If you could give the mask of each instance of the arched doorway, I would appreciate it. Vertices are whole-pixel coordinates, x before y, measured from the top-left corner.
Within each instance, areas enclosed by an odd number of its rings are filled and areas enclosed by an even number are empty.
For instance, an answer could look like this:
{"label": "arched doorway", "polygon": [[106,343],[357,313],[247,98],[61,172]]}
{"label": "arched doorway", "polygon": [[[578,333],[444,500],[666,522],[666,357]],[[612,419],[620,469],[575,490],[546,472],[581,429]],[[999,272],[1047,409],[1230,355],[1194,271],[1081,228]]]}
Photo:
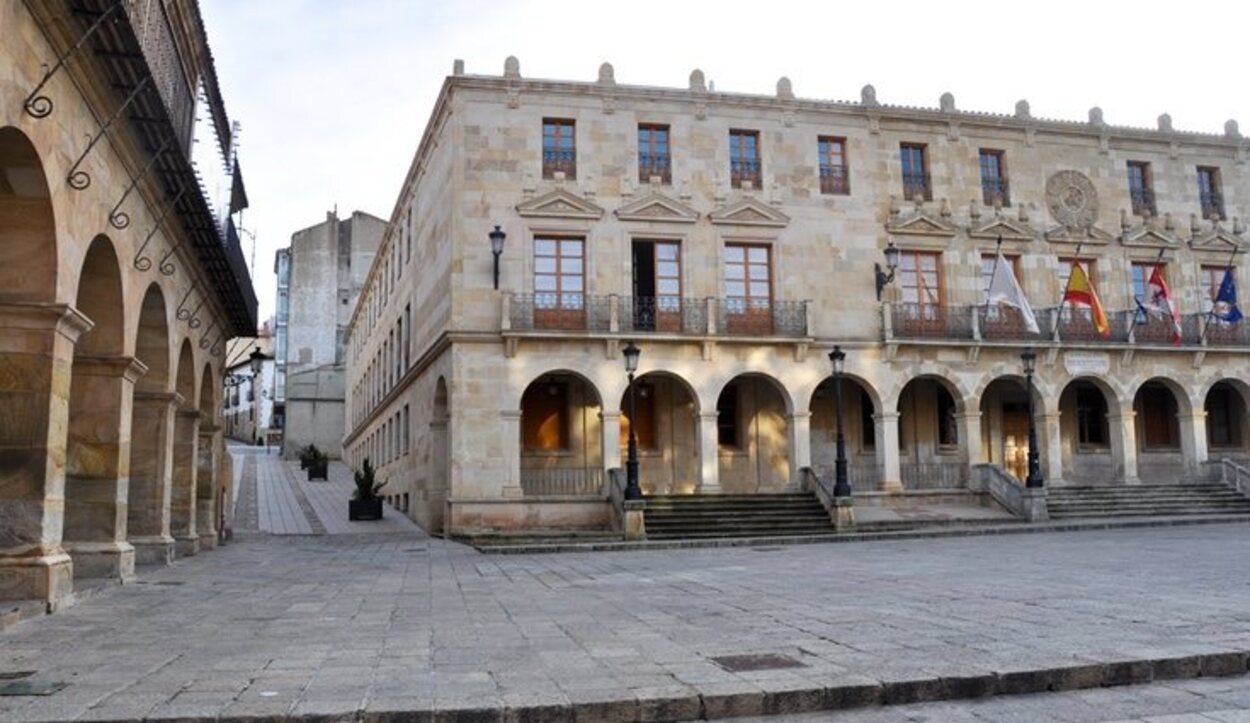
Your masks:
{"label": "arched doorway", "polygon": [[1187,411],[1188,401],[1184,391],[1168,379],[1152,379],[1142,384],[1135,394],[1133,404],[1138,475],[1140,481],[1156,483],[1178,483],[1186,476],[1186,464],[1183,452],[1182,435],[1179,418],[1182,411]]}
{"label": "arched doorway", "polygon": [[170,511],[170,531],[175,540],[177,554],[187,556],[196,554],[199,549],[199,537],[196,526],[197,476],[198,467],[197,452],[199,437],[200,412],[196,392],[194,360],[190,339],[184,339],[180,349],[176,378],[176,392],[180,400],[175,416]]}
{"label": "arched doorway", "polygon": [[[635,378],[636,433],[639,459],[639,482],[643,492],[649,495],[674,494],[692,494],[698,489],[700,477],[700,458],[697,432],[698,406],[694,391],[685,380],[666,372],[652,371]],[[628,417],[628,388],[619,402],[620,418],[619,453],[623,465],[627,457],[627,445],[630,425],[635,423]]]}
{"label": "arched doorway", "polygon": [[[882,477],[876,426],[879,409],[869,386],[862,380],[843,375],[843,409],[844,439],[848,468],[848,478],[854,492],[871,491],[880,489]],[[822,381],[815,391],[810,404],[811,464],[822,480],[834,481],[836,474],[836,399],[835,380],[831,376]]]}
{"label": "arched doorway", "polygon": [[602,419],[602,401],[593,384],[579,374],[565,371],[553,371],[534,379],[526,388],[521,397],[521,443],[520,480],[523,493],[527,496],[598,495],[603,488]]}
{"label": "arched doorway", "polygon": [[1112,435],[1109,412],[1114,395],[1104,382],[1089,378],[1079,378],[1068,383],[1060,394],[1059,406],[1060,416],[1060,434],[1063,465],[1062,477],[1065,481],[1083,484],[1108,483],[1116,480],[1119,474],[1113,455]]}
{"label": "arched doorway", "polygon": [[0,574],[6,583],[0,587],[0,598],[59,601],[72,593],[71,559],[62,550],[63,509],[60,502],[63,484],[69,390],[58,382],[70,375],[73,351],[61,342],[62,336],[72,339],[87,326],[78,314],[51,305],[58,300],[58,242],[49,186],[39,154],[25,134],[13,127],[0,127],[0,370],[0,442],[5,468],[0,474]]}
{"label": "arched doorway", "polygon": [[170,344],[166,302],[159,286],[154,283],[146,291],[140,309],[136,339],[136,358],[147,367],[147,373],[137,382],[132,417],[130,479],[128,501],[128,534],[136,552],[136,561],[141,564],[168,564],[173,561],[174,541],[170,534],[170,496],[174,416],[177,398],[170,390]]}
{"label": "arched doorway", "polygon": [[425,474],[417,478],[414,491],[415,497],[410,508],[413,517],[424,530],[438,532],[445,530],[444,510],[450,484],[450,427],[451,409],[448,386],[445,378],[440,376],[436,382],[430,412],[429,423],[428,446],[421,458],[425,465]]}
{"label": "arched doorway", "polygon": [[223,499],[223,492],[218,490],[217,466],[218,462],[217,447],[219,428],[216,422],[218,406],[215,393],[219,386],[214,379],[211,365],[205,364],[201,372],[198,409],[199,417],[198,440],[196,450],[197,461],[195,495],[195,519],[200,549],[210,549],[216,546],[220,538],[222,519],[218,511],[218,502]]}
{"label": "arched doorway", "polygon": [[1205,420],[1209,457],[1214,460],[1227,458],[1244,463],[1250,463],[1250,415],[1248,415],[1247,390],[1245,383],[1238,380],[1222,380],[1212,386],[1204,399]]}
{"label": "arched doorway", "polygon": [[124,305],[120,267],[113,245],[106,237],[97,236],[87,250],[80,275],[75,306],[94,323],[93,329],[81,337],[75,347],[71,378],[66,451],[65,513],[63,539],[74,561],[74,577],[98,577],[133,578],[134,550],[126,540],[125,507],[126,481],[129,475],[130,429],[122,425],[133,399],[134,383],[143,370],[124,354]]}
{"label": "arched doorway", "polygon": [[730,380],[721,391],[717,403],[717,436],[719,460],[719,483],[725,493],[782,492],[790,483],[788,406],[779,383],[772,378],[759,374],[742,374]]}
{"label": "arched doorway", "polygon": [[[982,459],[974,461],[995,465],[1022,484],[1027,479],[1029,446],[1029,407],[1025,378],[1014,376],[996,378],[985,389],[980,399]],[[1041,419],[1036,419],[1039,448],[1042,443],[1040,438],[1044,431]],[[1035,415],[1041,408],[1042,402],[1035,391]],[[1039,462],[1044,462],[1043,450],[1038,448]]]}
{"label": "arched doorway", "polygon": [[900,477],[905,490],[958,488],[964,486],[967,466],[962,457],[959,418],[963,410],[957,391],[948,381],[937,377],[922,376],[911,380],[901,389],[897,409],[899,416],[899,437]]}

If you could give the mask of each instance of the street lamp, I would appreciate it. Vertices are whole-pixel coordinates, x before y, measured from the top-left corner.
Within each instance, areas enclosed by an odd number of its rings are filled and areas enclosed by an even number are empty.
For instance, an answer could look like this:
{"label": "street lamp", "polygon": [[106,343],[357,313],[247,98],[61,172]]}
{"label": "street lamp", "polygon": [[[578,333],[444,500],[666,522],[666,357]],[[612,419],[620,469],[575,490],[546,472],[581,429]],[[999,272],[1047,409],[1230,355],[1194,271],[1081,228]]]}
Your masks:
{"label": "street lamp", "polygon": [[1041,488],[1045,483],[1040,471],[1039,456],[1034,410],[1033,377],[1035,370],[1036,352],[1030,347],[1020,354],[1026,377],[1026,392],[1028,396],[1027,406],[1028,420],[1028,469],[1026,481],[1026,488]]}
{"label": "street lamp", "polygon": [[488,234],[491,245],[491,249],[494,259],[494,289],[498,291],[499,285],[499,265],[505,239],[506,239],[506,233],[502,231],[500,225],[495,225],[494,230]]}
{"label": "street lamp", "polygon": [[263,368],[263,363],[268,357],[261,351],[259,346],[256,346],[253,351],[249,356],[251,373],[253,378],[260,376]]}
{"label": "street lamp", "polygon": [[642,494],[639,482],[639,465],[637,453],[636,422],[636,410],[634,376],[636,372],[641,351],[631,340],[622,351],[628,379],[628,412],[629,428],[626,470],[626,486],[624,494],[626,500],[635,500],[642,499]]}
{"label": "street lamp", "polygon": [[843,408],[842,379],[846,354],[840,347],[835,345],[828,356],[832,363],[835,389],[836,440],[835,476],[834,497],[850,497],[852,493],[848,477],[848,473],[843,426]]}
{"label": "street lamp", "polygon": [[884,287],[893,281],[895,277],[895,272],[898,266],[901,252],[899,248],[894,245],[893,241],[889,241],[884,251],[888,273],[883,269],[879,263],[874,263],[877,300],[880,301]]}

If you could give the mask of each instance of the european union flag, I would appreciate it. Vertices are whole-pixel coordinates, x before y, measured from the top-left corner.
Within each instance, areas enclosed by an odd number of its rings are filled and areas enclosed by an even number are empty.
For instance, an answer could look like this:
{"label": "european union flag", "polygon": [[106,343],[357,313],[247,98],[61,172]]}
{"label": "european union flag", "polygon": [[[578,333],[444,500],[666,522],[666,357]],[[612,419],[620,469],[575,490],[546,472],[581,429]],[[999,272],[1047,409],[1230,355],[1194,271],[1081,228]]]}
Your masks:
{"label": "european union flag", "polygon": [[1243,315],[1238,306],[1237,297],[1236,283],[1232,268],[1228,268],[1225,272],[1212,309],[1212,315],[1221,321],[1228,323],[1233,323],[1242,319]]}

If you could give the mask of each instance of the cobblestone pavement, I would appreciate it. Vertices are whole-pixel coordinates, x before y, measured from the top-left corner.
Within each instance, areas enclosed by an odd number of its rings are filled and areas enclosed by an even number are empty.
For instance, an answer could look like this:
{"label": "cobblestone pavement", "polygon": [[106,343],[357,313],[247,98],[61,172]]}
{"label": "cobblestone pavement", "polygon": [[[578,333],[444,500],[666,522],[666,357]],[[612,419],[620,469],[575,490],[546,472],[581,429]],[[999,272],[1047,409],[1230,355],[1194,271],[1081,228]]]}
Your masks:
{"label": "cobblestone pavement", "polygon": [[[1245,673],[1250,638],[1250,526],[1239,524],[1071,533],[811,545],[539,555],[491,556],[408,529],[369,535],[240,535],[228,545],[156,570],[142,570],[137,584],[111,588],[59,614],[28,621],[0,634],[0,674],[34,670],[26,682],[69,684],[53,696],[0,698],[0,720],[176,718],[310,714],[363,715],[393,711],[475,709],[490,712],[543,706],[555,716],[576,708],[585,720],[679,719],[735,713],[812,709],[813,704],[784,694],[828,696],[855,687],[888,698],[932,699],[925,686],[995,673],[1003,680],[1038,680],[1036,672],[1078,666],[1064,685],[1148,678],[1154,669],[1126,662],[1197,655],[1189,673]],[[786,656],[795,667],[729,672],[712,657],[762,654]],[[275,463],[256,459],[261,472]]]}
{"label": "cobblestone pavement", "polygon": [[1250,677],[1174,681],[1144,685],[1028,695],[991,697],[982,699],[905,705],[847,711],[739,718],[733,723],[823,723],[832,719],[840,723],[1004,723],[1050,721],[1070,723],[1250,723]]}

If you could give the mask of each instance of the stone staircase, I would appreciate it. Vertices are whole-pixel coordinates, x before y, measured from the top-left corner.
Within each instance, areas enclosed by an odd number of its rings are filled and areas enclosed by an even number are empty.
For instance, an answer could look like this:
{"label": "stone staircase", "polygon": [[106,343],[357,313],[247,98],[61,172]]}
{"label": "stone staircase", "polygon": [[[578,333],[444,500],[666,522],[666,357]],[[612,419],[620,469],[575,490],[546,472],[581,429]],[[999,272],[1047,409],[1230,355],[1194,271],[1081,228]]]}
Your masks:
{"label": "stone staircase", "polygon": [[1113,518],[1145,516],[1250,515],[1250,500],[1227,485],[1215,483],[1178,484],[1174,483],[1107,486],[1062,486],[1048,488],[1047,501],[1049,516],[1055,520],[1086,518]]}
{"label": "stone staircase", "polygon": [[813,493],[774,493],[770,494],[743,494],[646,496],[645,525],[648,540],[696,539],[830,535],[836,533],[829,515]]}

